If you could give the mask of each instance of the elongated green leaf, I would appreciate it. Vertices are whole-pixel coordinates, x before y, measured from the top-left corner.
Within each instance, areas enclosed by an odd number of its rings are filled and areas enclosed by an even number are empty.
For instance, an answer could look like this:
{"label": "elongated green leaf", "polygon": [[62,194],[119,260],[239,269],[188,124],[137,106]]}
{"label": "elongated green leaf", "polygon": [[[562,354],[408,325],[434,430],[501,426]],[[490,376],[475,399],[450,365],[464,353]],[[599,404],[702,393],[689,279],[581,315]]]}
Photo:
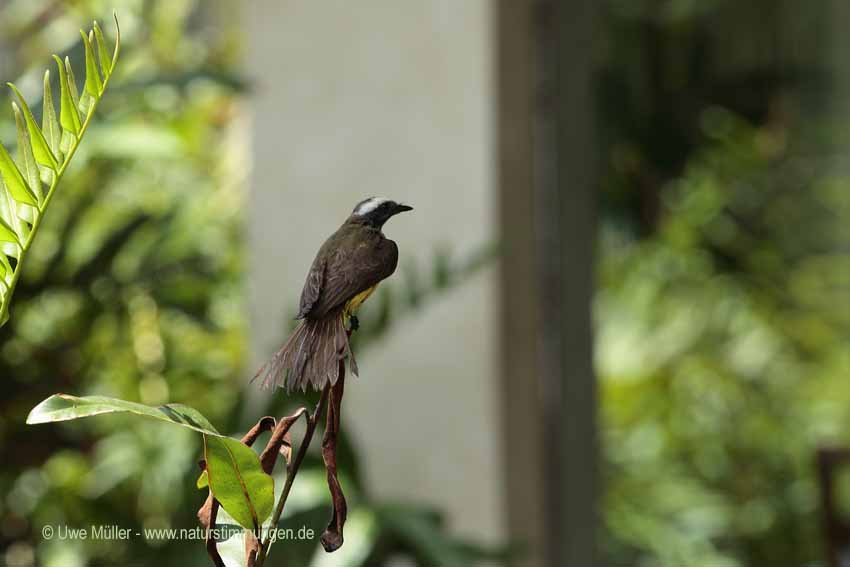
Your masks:
{"label": "elongated green leaf", "polygon": [[65,61],[65,69],[71,98],[76,109],[80,112],[86,113],[82,110],[80,95],[75,76],[69,57],[66,56]]}
{"label": "elongated green leaf", "polygon": [[239,524],[248,529],[256,529],[270,516],[274,502],[274,479],[262,470],[259,459],[253,450],[235,439],[205,435],[204,439],[207,476],[208,482],[213,495],[221,505]]}
{"label": "elongated green leaf", "polygon": [[49,70],[46,70],[44,76],[44,93],[43,100],[42,129],[45,138],[58,163],[63,158],[60,154],[61,132],[60,126],[57,118],[50,83],[50,75]]}
{"label": "elongated green leaf", "polygon": [[[17,204],[0,175],[0,217],[6,225],[15,231],[20,242],[25,236],[22,227],[23,223],[16,213]],[[5,250],[7,254],[11,254],[14,257],[18,257],[20,251],[18,247],[13,250]]]}
{"label": "elongated green leaf", "polygon": [[92,31],[88,36],[81,30],[80,32],[82,36],[85,49],[86,75],[84,89],[93,97],[98,97],[102,91],[102,81],[98,70],[92,43],[94,36]]}
{"label": "elongated green leaf", "polygon": [[37,161],[42,164],[55,170],[59,165],[42,131],[38,126],[23,96],[14,84],[8,82],[8,85],[15,94],[22,109],[32,146],[32,150]]}
{"label": "elongated green leaf", "polygon": [[4,269],[6,274],[12,274],[12,268],[7,257],[7,255],[0,251],[0,265]]}
{"label": "elongated green leaf", "polygon": [[116,37],[115,46],[113,52],[112,59],[110,67],[110,75],[114,68],[119,56],[121,44],[121,32],[117,14],[116,12],[113,12],[113,18],[116,28]]}
{"label": "elongated green leaf", "polygon": [[37,205],[37,200],[24,179],[20,171],[4,146],[0,143],[0,172],[6,185],[14,199],[19,202],[32,205]]}
{"label": "elongated green leaf", "polygon": [[70,420],[97,415],[113,413],[127,412],[179,425],[209,435],[216,436],[220,435],[204,416],[193,408],[180,404],[167,404],[155,407],[133,402],[102,396],[77,397],[65,394],[54,394],[33,408],[27,418],[27,424],[36,424]]}
{"label": "elongated green leaf", "polygon": [[33,192],[39,203],[42,201],[42,192],[39,169],[34,156],[30,139],[23,114],[15,102],[12,105],[16,123],[19,159],[23,162],[22,174],[29,187]]}
{"label": "elongated green leaf", "polygon": [[60,124],[65,131],[72,133],[76,137],[80,130],[81,124],[78,109],[72,96],[64,63],[58,56],[54,55],[54,58],[58,66],[60,78]]}
{"label": "elongated green leaf", "polygon": [[108,77],[110,75],[112,68],[110,56],[103,33],[97,21],[93,22],[93,28],[101,70],[104,77]]}
{"label": "elongated green leaf", "polygon": [[[0,242],[8,242],[18,244],[20,244],[16,233],[4,220],[0,219]],[[0,263],[0,268],[4,268],[3,267]],[[5,273],[5,267],[2,271]]]}

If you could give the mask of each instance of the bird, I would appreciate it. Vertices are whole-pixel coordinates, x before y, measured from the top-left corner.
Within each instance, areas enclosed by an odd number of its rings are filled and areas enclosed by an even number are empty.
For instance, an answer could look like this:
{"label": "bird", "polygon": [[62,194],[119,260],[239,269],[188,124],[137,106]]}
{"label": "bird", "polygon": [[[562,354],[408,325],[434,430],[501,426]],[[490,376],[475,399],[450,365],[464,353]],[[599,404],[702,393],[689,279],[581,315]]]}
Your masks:
{"label": "bird", "polygon": [[[340,375],[340,361],[347,359],[352,374],[357,375],[358,369],[349,341],[350,330],[356,330],[359,324],[355,312],[375,290],[380,282],[393,274],[398,264],[398,245],[383,234],[383,226],[391,218],[400,213],[413,210],[411,206],[382,197],[370,197],[359,202],[345,221],[321,246],[309,270],[300,298],[299,309],[296,319],[299,323],[288,339],[267,364],[258,371],[254,378],[263,377],[262,387],[285,387],[287,391],[312,389],[321,390],[329,383],[335,385]],[[349,330],[344,324],[349,321]]]}

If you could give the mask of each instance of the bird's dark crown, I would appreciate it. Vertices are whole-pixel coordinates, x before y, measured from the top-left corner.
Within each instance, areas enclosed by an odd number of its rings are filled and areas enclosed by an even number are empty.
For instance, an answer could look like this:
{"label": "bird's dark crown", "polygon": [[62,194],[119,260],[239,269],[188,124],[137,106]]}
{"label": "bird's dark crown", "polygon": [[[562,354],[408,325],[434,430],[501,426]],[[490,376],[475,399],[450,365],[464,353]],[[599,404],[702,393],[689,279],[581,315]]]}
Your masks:
{"label": "bird's dark crown", "polygon": [[412,210],[410,206],[398,203],[392,200],[378,197],[370,197],[357,204],[349,218],[349,222],[353,222],[360,223],[380,229],[387,220],[393,216],[399,213]]}

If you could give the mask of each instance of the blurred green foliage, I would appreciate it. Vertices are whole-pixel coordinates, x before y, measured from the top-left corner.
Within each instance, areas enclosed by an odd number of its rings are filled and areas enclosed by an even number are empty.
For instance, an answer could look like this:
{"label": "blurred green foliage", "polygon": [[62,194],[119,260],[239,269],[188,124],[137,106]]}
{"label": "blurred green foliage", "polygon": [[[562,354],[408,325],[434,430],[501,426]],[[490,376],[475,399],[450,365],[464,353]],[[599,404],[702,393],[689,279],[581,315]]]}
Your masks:
{"label": "blurred green foliage", "polygon": [[[850,443],[850,172],[846,165],[848,116],[836,115],[823,93],[830,92],[824,51],[817,51],[818,28],[810,28],[792,55],[809,59],[806,75],[782,47],[796,39],[788,29],[789,14],[808,22],[824,16],[822,7],[756,2],[758,9],[730,2],[662,3],[671,10],[655,12],[611,1],[606,23],[617,31],[600,84],[610,147],[605,179],[607,214],[602,236],[597,303],[597,364],[602,380],[606,550],[613,565],[800,566],[824,559],[814,452],[819,446]],[[740,58],[722,59],[728,42],[742,49]],[[732,33],[750,21],[749,36]]]}
{"label": "blurred green foliage", "polygon": [[[199,452],[194,435],[118,417],[58,428],[24,427],[26,408],[52,392],[95,393],[152,403],[176,399],[189,401],[218,423],[226,426],[237,401],[245,344],[239,279],[242,269],[240,213],[244,164],[240,102],[232,80],[225,80],[239,53],[235,25],[213,10],[197,13],[193,2],[127,2],[119,5],[126,50],[107,97],[42,226],[12,307],[13,319],[0,333],[0,372],[5,385],[0,433],[3,462],[15,464],[0,470],[2,542],[7,563],[25,563],[35,555],[40,564],[63,567],[95,561],[151,563],[155,558],[188,556],[198,565],[196,542],[80,541],[40,541],[41,525],[119,524],[136,529],[144,526],[195,525],[193,502],[203,499],[193,486]],[[77,63],[82,44],[75,27],[111,12],[112,6],[94,2],[9,2],[2,7],[3,77],[15,80],[28,97],[38,89],[39,70],[51,52],[70,52]],[[0,124],[4,134],[12,125],[7,121]]]}

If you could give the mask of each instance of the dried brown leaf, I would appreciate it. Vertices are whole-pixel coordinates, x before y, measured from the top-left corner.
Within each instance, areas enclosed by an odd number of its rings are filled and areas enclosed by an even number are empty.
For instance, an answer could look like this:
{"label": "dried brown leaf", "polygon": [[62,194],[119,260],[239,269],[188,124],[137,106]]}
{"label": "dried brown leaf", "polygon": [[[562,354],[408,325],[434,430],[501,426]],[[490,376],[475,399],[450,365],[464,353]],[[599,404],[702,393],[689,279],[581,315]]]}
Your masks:
{"label": "dried brown leaf", "polygon": [[333,503],[333,514],[327,528],[321,536],[320,540],[325,551],[329,553],[335,551],[343,545],[343,528],[347,514],[347,504],[337,476],[336,447],[340,424],[340,415],[344,386],[344,374],[340,371],[340,377],[336,384],[331,387],[330,400],[327,415],[326,427],[322,442],[322,455],[327,473],[327,480]]}
{"label": "dried brown leaf", "polygon": [[291,415],[283,418],[279,421],[275,427],[271,437],[260,456],[260,460],[262,468],[267,474],[271,474],[274,468],[278,454],[282,454],[288,467],[291,455],[291,438],[290,431],[291,427],[302,415],[306,414],[306,409],[302,407]]}

